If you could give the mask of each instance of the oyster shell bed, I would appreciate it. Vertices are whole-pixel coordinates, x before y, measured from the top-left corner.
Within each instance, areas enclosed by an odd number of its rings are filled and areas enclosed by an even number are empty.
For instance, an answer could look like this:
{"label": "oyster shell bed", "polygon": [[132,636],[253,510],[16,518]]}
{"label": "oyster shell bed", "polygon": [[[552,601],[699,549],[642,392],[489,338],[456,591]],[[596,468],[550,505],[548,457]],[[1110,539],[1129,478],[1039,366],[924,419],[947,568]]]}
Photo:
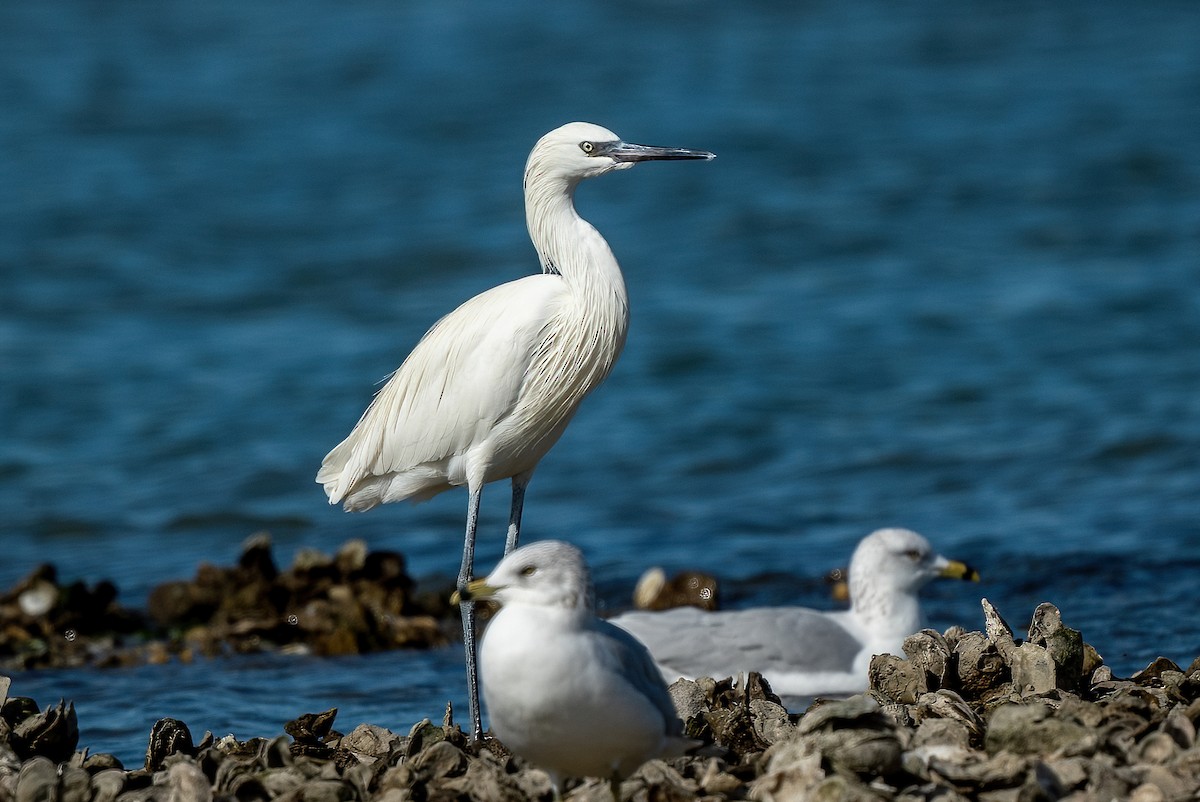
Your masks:
{"label": "oyster shell bed", "polygon": [[[879,655],[871,663],[869,692],[844,700],[816,702],[801,714],[789,714],[761,677],[675,682],[671,692],[690,736],[704,743],[689,757],[647,763],[620,787],[621,800],[759,799],[768,800],[979,799],[983,800],[1130,799],[1139,802],[1196,798],[1200,793],[1200,749],[1195,738],[1200,710],[1200,657],[1185,670],[1161,657],[1129,679],[1116,679],[1078,632],[1066,626],[1052,604],[1037,607],[1026,639],[1020,640],[985,599],[985,632],[924,630],[905,641],[905,656]],[[63,802],[255,800],[509,800],[554,798],[549,776],[508,753],[493,739],[474,751],[447,710],[439,725],[423,719],[403,735],[366,723],[343,735],[334,729],[336,710],[299,716],[275,736],[244,741],[207,734],[196,743],[184,722],[162,718],[150,732],[145,765],[126,769],[114,756],[79,750],[75,710],[65,701],[40,711],[30,699],[9,695],[9,680],[0,676],[0,800]],[[569,784],[567,798],[611,800],[608,782],[586,780]]]}
{"label": "oyster shell bed", "polygon": [[332,555],[302,549],[285,571],[276,567],[269,535],[262,533],[247,538],[237,562],[229,567],[201,563],[193,579],[165,582],[151,590],[144,613],[117,604],[118,589],[110,582],[60,584],[54,565],[42,565],[7,591],[0,591],[0,669],[129,665],[224,654],[287,650],[328,656],[443,645],[456,635],[457,610],[449,611],[449,591],[419,594],[401,553],[390,551],[369,551],[363,540],[349,540]]}

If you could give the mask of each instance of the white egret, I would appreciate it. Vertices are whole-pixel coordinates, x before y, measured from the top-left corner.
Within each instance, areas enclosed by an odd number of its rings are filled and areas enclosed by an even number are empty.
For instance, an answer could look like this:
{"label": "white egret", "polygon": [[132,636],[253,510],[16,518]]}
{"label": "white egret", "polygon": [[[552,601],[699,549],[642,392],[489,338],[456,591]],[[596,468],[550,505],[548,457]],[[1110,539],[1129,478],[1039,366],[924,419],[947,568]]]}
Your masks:
{"label": "white egret", "polygon": [[549,772],[557,785],[566,777],[601,777],[615,784],[652,758],[682,755],[694,742],[682,737],[682,726],[665,683],[646,647],[630,634],[594,616],[588,571],[579,548],[554,540],[527,544],[504,557],[488,577],[470,582],[463,596],[494,598],[501,606],[483,634],[480,656],[481,685],[491,728],[504,745]]}
{"label": "white egret", "polygon": [[875,531],[860,541],[849,564],[850,610],[824,611],[789,606],[710,612],[687,606],[659,612],[631,612],[610,619],[645,642],[668,682],[681,677],[709,676],[720,678],[754,670],[762,674],[779,695],[793,697],[851,694],[866,690],[869,659],[879,653],[901,654],[904,639],[923,627],[918,591],[935,577],[946,577],[978,581],[979,574],[963,562],[949,560],[934,552],[926,538],[907,529],[889,528]]}
{"label": "white egret", "polygon": [[[426,499],[457,485],[468,487],[466,532],[458,586],[463,589],[471,577],[478,512],[483,484],[511,478],[512,498],[505,554],[517,546],[526,487],[538,462],[558,440],[583,398],[607,377],[625,342],[629,316],[627,294],[621,271],[605,239],[574,209],[574,193],[580,181],[649,160],[712,159],[707,151],[645,146],[623,142],[611,130],[576,121],[549,132],[536,143],[525,166],[524,187],[527,224],[543,273],[514,280],[477,295],[435,323],[376,396],[348,437],[327,454],[316,477],[332,504],[342,503],[347,511],[362,511],[386,502]],[[462,611],[473,732],[477,740],[481,732],[476,681],[473,606],[464,601]]]}

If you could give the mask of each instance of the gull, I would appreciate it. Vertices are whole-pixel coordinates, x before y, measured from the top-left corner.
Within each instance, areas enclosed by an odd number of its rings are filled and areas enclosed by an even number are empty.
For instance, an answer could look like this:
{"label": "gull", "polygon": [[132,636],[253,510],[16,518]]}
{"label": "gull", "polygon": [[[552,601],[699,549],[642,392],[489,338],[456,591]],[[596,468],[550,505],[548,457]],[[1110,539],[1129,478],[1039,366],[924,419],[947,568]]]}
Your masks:
{"label": "gull", "polygon": [[483,634],[480,656],[481,685],[492,731],[509,749],[549,772],[557,788],[565,777],[597,777],[610,780],[616,795],[617,783],[651,758],[682,755],[694,742],[682,737],[682,726],[665,683],[646,647],[630,634],[594,615],[589,574],[580,550],[562,541],[548,540],[527,544],[504,557],[488,577],[471,581],[463,597],[495,599],[501,606]]}
{"label": "gull", "polygon": [[780,696],[799,697],[854,694],[867,689],[867,671],[872,655],[884,653],[901,654],[904,639],[923,627],[917,591],[934,578],[945,577],[977,581],[980,575],[966,564],[939,556],[924,537],[908,529],[885,528],[873,532],[858,543],[849,566],[850,610],[826,611],[786,606],[710,612],[688,606],[660,612],[628,612],[609,620],[644,641],[667,681],[702,676],[721,678],[752,670],[761,673]]}
{"label": "gull", "polygon": [[[466,486],[468,493],[466,528],[458,588],[465,588],[472,575],[477,522],[483,485],[498,480],[511,479],[511,504],[505,554],[517,547],[526,488],[539,461],[558,440],[584,398],[608,376],[624,345],[629,319],[628,298],[621,270],[605,239],[574,210],[574,193],[581,181],[650,160],[709,160],[715,155],[707,151],[639,145],[622,141],[614,132],[593,124],[573,121],[546,134],[535,144],[524,170],[524,190],[527,226],[543,272],[499,285],[470,299],[435,323],[378,393],[348,437],[326,454],[316,478],[333,504],[341,503],[347,511],[365,511],[385,502],[424,500],[453,487]],[[473,738],[480,738],[473,605],[463,601],[462,616]]]}

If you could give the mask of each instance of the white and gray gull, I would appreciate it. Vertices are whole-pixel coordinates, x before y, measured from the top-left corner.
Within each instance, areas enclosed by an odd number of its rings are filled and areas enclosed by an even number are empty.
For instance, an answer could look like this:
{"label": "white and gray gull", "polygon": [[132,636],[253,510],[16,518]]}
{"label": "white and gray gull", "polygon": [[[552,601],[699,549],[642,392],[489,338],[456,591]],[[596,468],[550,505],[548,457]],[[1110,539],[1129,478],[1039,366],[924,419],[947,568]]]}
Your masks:
{"label": "white and gray gull", "polygon": [[[543,272],[502,284],[475,296],[435,323],[381,389],[347,438],[327,454],[316,477],[332,503],[357,512],[399,500],[421,501],[456,486],[467,486],[469,503],[458,587],[464,589],[472,574],[476,528],[483,484],[510,478],[512,495],[505,554],[517,546],[526,487],[539,461],[561,436],[583,398],[606,378],[624,346],[629,318],[627,293],[621,270],[605,239],[574,210],[574,192],[581,181],[645,161],[712,159],[712,152],[631,144],[601,126],[575,121],[545,134],[533,148],[524,171],[525,218]],[[473,605],[463,601],[462,612],[473,737],[481,735],[476,679]]]}
{"label": "white and gray gull", "polygon": [[902,654],[903,640],[923,627],[918,591],[934,578],[945,577],[978,581],[978,573],[961,561],[950,560],[936,553],[924,537],[907,529],[889,528],[873,532],[858,543],[849,565],[850,610],[832,611],[786,606],[708,612],[689,606],[658,612],[629,612],[610,620],[644,641],[667,680],[705,676],[721,678],[751,671],[762,673],[777,694],[790,698],[859,693],[867,688],[868,668],[872,655],[884,653]]}
{"label": "white and gray gull", "polygon": [[568,543],[550,540],[525,545],[503,558],[489,577],[472,581],[462,596],[495,599],[502,606],[489,623],[481,641],[480,662],[482,690],[491,729],[506,747],[549,772],[557,785],[566,777],[600,777],[617,783],[651,758],[679,756],[696,743],[682,737],[682,727],[664,680],[645,646],[629,633],[594,616],[590,578],[581,551]]}

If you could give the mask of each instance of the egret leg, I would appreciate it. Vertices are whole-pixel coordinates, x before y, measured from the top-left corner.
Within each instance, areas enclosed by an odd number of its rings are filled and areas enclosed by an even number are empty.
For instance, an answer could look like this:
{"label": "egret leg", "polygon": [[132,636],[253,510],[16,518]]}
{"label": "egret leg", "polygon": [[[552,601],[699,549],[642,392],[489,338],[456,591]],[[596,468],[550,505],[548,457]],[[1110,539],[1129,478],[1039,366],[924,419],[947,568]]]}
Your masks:
{"label": "egret leg", "polygon": [[512,552],[518,545],[523,507],[526,488],[532,475],[532,471],[512,476],[512,504],[510,514],[510,519],[504,552],[505,557]]}
{"label": "egret leg", "polygon": [[474,487],[469,490],[468,510],[462,562],[457,584],[457,588],[463,599],[460,603],[467,677],[469,711],[471,720],[471,735],[473,743],[482,743],[482,729],[478,682],[477,648],[475,628],[476,612],[474,603],[467,592],[467,585],[472,578],[476,532],[481,496],[481,487]]}

